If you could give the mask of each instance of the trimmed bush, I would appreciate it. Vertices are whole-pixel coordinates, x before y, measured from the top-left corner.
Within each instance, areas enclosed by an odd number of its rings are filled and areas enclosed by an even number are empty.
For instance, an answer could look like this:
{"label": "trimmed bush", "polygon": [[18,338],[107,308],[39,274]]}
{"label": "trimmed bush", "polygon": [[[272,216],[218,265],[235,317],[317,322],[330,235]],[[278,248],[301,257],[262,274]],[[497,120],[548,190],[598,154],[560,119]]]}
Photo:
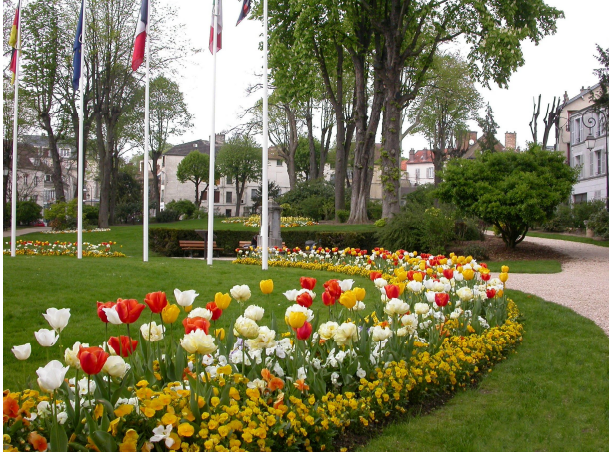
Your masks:
{"label": "trimmed bush", "polygon": [[486,260],[489,259],[488,251],[484,246],[477,244],[473,244],[466,246],[463,252],[464,256],[471,256],[478,261]]}
{"label": "trimmed bush", "polygon": [[587,226],[593,230],[594,230],[595,234],[605,239],[609,239],[609,212],[604,209],[592,215],[588,221]]}
{"label": "trimmed bush", "polygon": [[180,214],[180,213],[174,210],[166,209],[156,214],[156,219],[157,223],[165,223],[174,222],[178,221]]}
{"label": "trimmed bush", "polygon": [[335,213],[337,213],[337,217],[340,223],[345,223],[348,219],[350,215],[350,211],[346,210],[339,210]]}
{"label": "trimmed bush", "polygon": [[192,217],[197,210],[196,205],[192,201],[188,200],[181,200],[177,201],[173,200],[166,205],[166,210],[171,210],[179,212],[179,216],[184,215],[189,216],[187,217]]}
{"label": "trimmed bush", "polygon": [[41,218],[42,207],[33,201],[17,201],[17,221],[19,224],[26,225]]}

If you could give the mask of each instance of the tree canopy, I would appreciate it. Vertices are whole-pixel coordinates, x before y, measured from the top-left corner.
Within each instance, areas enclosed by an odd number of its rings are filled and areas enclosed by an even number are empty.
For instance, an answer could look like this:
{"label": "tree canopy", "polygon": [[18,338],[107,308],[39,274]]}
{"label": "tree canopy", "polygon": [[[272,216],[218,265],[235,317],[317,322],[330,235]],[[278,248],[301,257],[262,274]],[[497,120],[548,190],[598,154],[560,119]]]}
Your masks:
{"label": "tree canopy", "polygon": [[[209,170],[210,160],[209,155],[201,153],[197,151],[193,151],[186,156],[178,165],[176,175],[178,180],[182,183],[189,181],[195,185],[195,203],[200,209],[201,195],[209,185]],[[204,182],[207,183],[205,189],[199,192],[199,185]]]}
{"label": "tree canopy", "polygon": [[555,209],[560,203],[567,200],[577,179],[577,170],[566,165],[562,154],[542,150],[538,145],[532,145],[528,151],[520,153],[514,152],[484,152],[476,160],[456,159],[449,161],[443,173],[443,182],[439,185],[437,194],[441,200],[454,204],[466,212],[474,215],[497,228],[507,246],[513,248],[524,239],[530,227],[537,223],[544,222],[552,217]]}

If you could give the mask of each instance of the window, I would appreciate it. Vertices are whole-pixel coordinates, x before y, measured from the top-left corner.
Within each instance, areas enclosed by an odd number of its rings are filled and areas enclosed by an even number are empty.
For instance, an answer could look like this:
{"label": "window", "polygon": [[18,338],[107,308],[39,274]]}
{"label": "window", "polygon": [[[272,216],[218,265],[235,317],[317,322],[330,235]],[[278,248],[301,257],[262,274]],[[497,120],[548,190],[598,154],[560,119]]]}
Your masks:
{"label": "window", "polygon": [[278,159],[276,162],[276,166],[282,166],[282,161]]}
{"label": "window", "polygon": [[251,189],[251,199],[253,199],[258,196],[258,190],[256,189]]}
{"label": "window", "polygon": [[45,176],[45,182],[51,182],[51,175],[47,174]]}
{"label": "window", "polygon": [[415,169],[415,179],[418,180],[420,179],[420,168],[416,168],[418,169]]}
{"label": "window", "polygon": [[[573,157],[573,167],[576,168],[580,167],[580,165],[582,165],[581,155],[577,155]],[[581,179],[583,176],[583,167],[581,167],[578,175],[578,179]]]}
{"label": "window", "polygon": [[427,178],[429,179],[433,179],[434,177],[434,168],[432,167],[428,168],[427,169]]}
{"label": "window", "polygon": [[[228,203],[233,203],[232,198],[232,192],[226,192],[225,196],[227,205]],[[226,215],[229,216],[231,215]]]}
{"label": "window", "polygon": [[598,175],[603,173],[602,168],[602,155],[600,150],[594,152],[595,156],[596,170],[595,174]]}
{"label": "window", "polygon": [[162,156],[162,167],[165,167],[165,156]]}
{"label": "window", "polygon": [[602,191],[598,190],[594,192],[594,198],[592,199],[598,200],[602,199],[601,196],[601,192]]}
{"label": "window", "polygon": [[576,144],[580,142],[581,130],[580,130],[582,126],[581,119],[582,118],[576,118],[574,121],[574,125],[572,129],[573,136],[571,140],[572,144]]}
{"label": "window", "polygon": [[581,194],[577,194],[573,195],[573,202],[577,204],[578,203],[583,203],[587,202],[587,193],[583,193]]}
{"label": "window", "polygon": [[53,202],[55,199],[55,190],[45,190],[44,193],[44,201],[47,202]]}
{"label": "window", "polygon": [[595,176],[594,175],[594,154],[591,150],[589,153],[589,177]]}
{"label": "window", "polygon": [[28,181],[28,174],[24,174],[23,177],[23,181],[24,185],[26,185],[27,187]]}
{"label": "window", "polygon": [[214,203],[219,203],[220,201],[220,191],[218,190],[214,190]]}
{"label": "window", "polygon": [[38,185],[38,176],[35,176],[34,179],[34,187],[37,187]]}
{"label": "window", "polygon": [[200,196],[202,201],[207,201],[207,188],[206,190],[202,191]]}
{"label": "window", "polygon": [[160,201],[163,202],[164,202],[164,189],[162,189],[161,192]]}
{"label": "window", "polygon": [[60,153],[61,157],[67,158],[71,156],[71,150],[68,148],[62,148],[61,150],[60,148]]}
{"label": "window", "polygon": [[232,176],[226,176],[226,184],[229,185],[233,184]]}
{"label": "window", "polygon": [[231,217],[232,215],[232,210],[230,209],[226,209],[225,212],[225,216],[227,217]]}

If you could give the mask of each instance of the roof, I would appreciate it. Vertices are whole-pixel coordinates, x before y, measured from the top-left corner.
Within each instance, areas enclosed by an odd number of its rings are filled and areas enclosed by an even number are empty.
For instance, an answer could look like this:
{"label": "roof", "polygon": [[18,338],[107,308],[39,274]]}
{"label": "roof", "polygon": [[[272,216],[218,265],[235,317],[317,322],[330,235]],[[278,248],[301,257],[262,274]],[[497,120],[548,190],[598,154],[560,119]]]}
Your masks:
{"label": "roof", "polygon": [[[473,159],[475,156],[476,152],[479,152],[481,148],[480,141],[480,140],[484,140],[484,134],[476,143],[469,147],[462,157],[462,158],[469,159]],[[505,151],[506,148],[499,142],[494,146],[495,151],[497,152],[501,152]]]}
{"label": "roof", "polygon": [[408,165],[414,164],[433,163],[433,152],[427,149],[423,149],[415,152],[413,157],[408,160]]}
{"label": "roof", "polygon": [[408,160],[404,159],[401,160],[401,165],[400,170],[403,171],[407,171],[407,168]]}
{"label": "roof", "polygon": [[[176,156],[186,156],[194,151],[198,151],[204,154],[210,155],[210,146],[209,141],[200,139],[185,143],[174,146],[163,155]],[[216,154],[218,150],[218,147],[216,147]]]}
{"label": "roof", "polygon": [[[46,174],[52,174],[52,168],[43,163],[35,147],[28,143],[18,143],[18,158],[17,167],[19,171],[27,170],[44,172]],[[37,161],[37,164],[33,163]]]}
{"label": "roof", "polygon": [[[20,143],[26,143],[34,147],[39,148],[49,148],[49,140],[47,135],[24,135],[20,141]],[[71,149],[71,150],[75,150],[76,148],[73,144],[62,141],[57,141],[57,148],[63,148],[67,147]]]}
{"label": "roof", "polygon": [[580,93],[573,97],[563,104],[562,108],[564,108],[570,104],[578,100],[583,98],[584,96],[585,95],[596,89],[600,86],[600,83],[598,83],[593,86],[586,89],[580,91]]}

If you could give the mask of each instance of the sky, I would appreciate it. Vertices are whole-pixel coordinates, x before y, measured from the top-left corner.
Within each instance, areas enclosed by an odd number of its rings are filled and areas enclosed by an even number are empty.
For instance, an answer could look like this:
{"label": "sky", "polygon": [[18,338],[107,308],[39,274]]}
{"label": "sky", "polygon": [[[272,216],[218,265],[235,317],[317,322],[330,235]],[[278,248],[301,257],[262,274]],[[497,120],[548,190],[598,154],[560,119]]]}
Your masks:
{"label": "sky", "polygon": [[[512,75],[508,89],[502,89],[492,85],[490,90],[478,87],[484,101],[490,103],[499,126],[497,138],[503,143],[506,131],[517,133],[517,145],[523,148],[532,137],[529,127],[534,100],[542,94],[542,108],[538,128],[543,129],[542,117],[547,103],[551,103],[554,96],[563,96],[566,91],[570,97],[577,94],[582,86],[593,86],[597,81],[592,71],[599,66],[596,60],[596,44],[609,49],[609,33],[604,23],[609,15],[609,2],[605,0],[545,0],[548,4],[564,11],[565,18],[558,21],[556,34],[543,39],[537,47],[528,41],[523,44],[525,65]],[[215,133],[233,128],[243,121],[238,117],[245,109],[252,106],[262,95],[261,90],[249,96],[245,92],[249,85],[260,83],[263,65],[262,51],[258,49],[262,41],[263,28],[259,21],[246,20],[235,26],[241,8],[242,0],[223,0],[223,48],[217,53]],[[178,7],[178,20],[184,24],[183,31],[194,46],[205,49],[181,63],[178,80],[194,117],[192,129],[181,137],[172,139],[175,144],[198,139],[208,139],[211,133],[212,101],[213,57],[207,48],[211,20],[212,0],[181,0],[172,3]],[[421,135],[405,137],[403,144],[404,154],[411,148],[422,149],[428,144]],[[473,121],[470,125],[473,131],[479,129]]]}

